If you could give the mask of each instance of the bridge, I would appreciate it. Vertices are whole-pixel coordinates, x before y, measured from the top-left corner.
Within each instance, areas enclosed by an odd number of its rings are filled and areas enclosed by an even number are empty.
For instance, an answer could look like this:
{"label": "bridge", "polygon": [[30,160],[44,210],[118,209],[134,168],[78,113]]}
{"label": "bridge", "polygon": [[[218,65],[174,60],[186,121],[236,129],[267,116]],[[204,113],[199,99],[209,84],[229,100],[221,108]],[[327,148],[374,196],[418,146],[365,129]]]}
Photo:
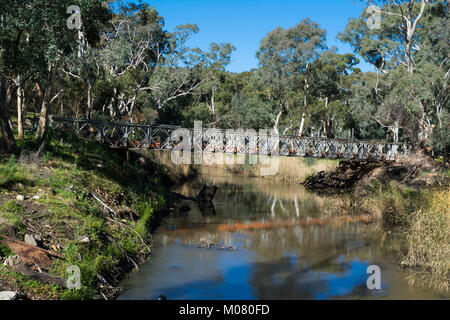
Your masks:
{"label": "bridge", "polygon": [[[128,149],[143,148],[157,150],[181,150],[183,145],[186,152],[186,144],[192,151],[203,152],[237,154],[259,154],[277,156],[309,157],[320,158],[366,160],[392,160],[400,156],[408,155],[411,146],[403,143],[392,143],[380,141],[366,141],[342,139],[334,139],[315,137],[304,137],[289,135],[277,135],[259,134],[254,131],[243,132],[214,129],[182,128],[177,126],[159,125],[149,125],[133,123],[61,118],[51,118],[51,126],[60,130],[73,130],[78,136],[88,139],[93,139],[114,148],[123,148]],[[173,135],[178,136],[178,132],[184,132],[184,139],[173,139]]]}

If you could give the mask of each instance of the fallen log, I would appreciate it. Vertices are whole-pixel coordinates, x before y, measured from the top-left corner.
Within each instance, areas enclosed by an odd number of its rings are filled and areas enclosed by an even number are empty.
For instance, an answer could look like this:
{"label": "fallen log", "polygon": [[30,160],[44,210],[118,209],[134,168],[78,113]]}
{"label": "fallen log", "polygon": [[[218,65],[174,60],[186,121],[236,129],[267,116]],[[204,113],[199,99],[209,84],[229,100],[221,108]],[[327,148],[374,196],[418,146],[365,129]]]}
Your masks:
{"label": "fallen log", "polygon": [[32,279],[40,282],[44,284],[55,284],[62,288],[67,288],[67,283],[65,279],[59,277],[51,276],[47,273],[43,272],[37,272],[29,269],[25,266],[22,264],[18,264],[20,265],[12,266],[11,269]]}
{"label": "fallen log", "polygon": [[39,247],[33,246],[22,241],[4,236],[0,234],[0,238],[3,238],[5,240],[0,240],[0,242],[7,244],[6,242],[18,243],[24,246],[33,248],[33,249],[41,251],[52,256],[58,257],[59,258],[63,258],[63,255],[57,252],[51,250],[47,250]]}
{"label": "fallen log", "polygon": [[28,264],[40,266],[38,267],[48,270],[51,266],[51,261],[47,254],[41,251],[37,250],[31,246],[26,246],[16,242],[4,241],[3,242],[18,256],[20,257],[22,261]]}

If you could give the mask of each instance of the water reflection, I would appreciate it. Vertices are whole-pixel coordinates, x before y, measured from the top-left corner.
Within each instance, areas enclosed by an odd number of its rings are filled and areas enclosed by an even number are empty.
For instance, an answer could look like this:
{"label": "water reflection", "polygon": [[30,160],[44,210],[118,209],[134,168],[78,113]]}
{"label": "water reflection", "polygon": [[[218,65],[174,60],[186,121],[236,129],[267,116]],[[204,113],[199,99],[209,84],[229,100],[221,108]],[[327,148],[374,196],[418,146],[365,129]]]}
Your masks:
{"label": "water reflection", "polygon": [[[371,218],[356,212],[350,216],[339,213],[340,200],[322,197],[309,193],[297,186],[283,186],[271,185],[264,181],[215,174],[209,179],[220,187],[214,201],[213,214],[207,214],[195,206],[186,216],[169,218],[158,232],[157,239],[159,244],[150,260],[139,273],[125,280],[122,285],[128,289],[119,299],[155,299],[162,293],[170,299],[344,299],[385,298],[394,299],[441,298],[435,293],[411,288],[406,281],[404,272],[397,268],[397,262],[386,244],[380,246],[376,241],[378,225],[369,223]],[[367,267],[374,263],[382,268],[382,290],[371,291],[366,288]],[[176,191],[187,196],[196,195],[204,180],[182,186]]]}

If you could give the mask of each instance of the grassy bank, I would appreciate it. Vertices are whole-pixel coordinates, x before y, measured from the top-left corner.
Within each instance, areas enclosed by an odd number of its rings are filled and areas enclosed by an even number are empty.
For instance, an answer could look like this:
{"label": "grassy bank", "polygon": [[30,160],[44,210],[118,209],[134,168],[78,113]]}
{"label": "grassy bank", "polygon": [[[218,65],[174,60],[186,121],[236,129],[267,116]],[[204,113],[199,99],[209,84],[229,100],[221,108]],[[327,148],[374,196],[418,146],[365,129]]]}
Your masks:
{"label": "grassy bank", "polygon": [[[450,289],[450,190],[448,182],[419,188],[393,180],[389,182],[383,181],[372,181],[367,187],[369,192],[362,201],[362,207],[382,219],[386,227],[400,227],[404,248],[400,255],[400,265],[411,270],[410,282],[417,285],[432,287],[447,293]],[[425,176],[427,172],[420,172],[418,176]],[[448,173],[441,172],[443,180]]]}
{"label": "grassy bank", "polygon": [[[338,160],[321,159],[311,158],[285,157],[268,157],[265,163],[258,162],[256,165],[250,164],[247,156],[245,159],[245,164],[237,164],[225,165],[228,171],[238,175],[253,177],[261,177],[272,180],[275,182],[285,184],[298,184],[304,181],[309,176],[321,171],[329,171],[333,170],[338,166],[339,162]],[[261,175],[261,168],[278,168],[275,175]],[[235,163],[238,156],[230,156],[235,158]]]}
{"label": "grassy bank", "polygon": [[[400,266],[411,269],[410,283],[431,287],[449,293],[450,287],[450,171],[441,164],[423,155],[402,159],[395,162],[342,162],[338,169],[333,171],[333,162],[329,168],[329,174],[318,174],[307,178],[311,183],[307,186],[311,189],[331,194],[340,193],[344,190],[352,209],[360,213],[368,213],[373,217],[373,221],[382,221],[384,226],[383,237],[391,231],[400,231],[402,246],[399,262]],[[296,164],[293,158],[281,159],[289,162],[287,175],[291,172],[305,173],[304,164]],[[309,170],[326,171],[319,165],[329,165],[319,160],[315,166],[309,166]],[[350,182],[346,188],[342,189],[346,182]],[[286,176],[280,171],[280,177]],[[284,166],[279,166],[282,171]]]}
{"label": "grassy bank", "polygon": [[[63,289],[55,285],[45,284],[30,280],[5,266],[0,266],[0,290],[11,290],[33,299],[87,299],[117,296],[117,283],[124,275],[147,258],[149,253],[150,229],[166,206],[166,185],[171,181],[159,166],[150,161],[139,161],[139,155],[132,154],[127,162],[119,152],[93,142],[81,141],[74,137],[60,136],[50,136],[45,147],[34,145],[31,139],[21,144],[21,157],[2,157],[0,163],[0,234],[20,240],[27,234],[40,236],[45,247],[62,253],[62,259],[52,259],[49,275],[68,278],[67,268],[72,265],[80,267],[82,288],[78,290]],[[13,252],[6,246],[0,243],[0,264]],[[109,209],[93,197],[101,200]]]}

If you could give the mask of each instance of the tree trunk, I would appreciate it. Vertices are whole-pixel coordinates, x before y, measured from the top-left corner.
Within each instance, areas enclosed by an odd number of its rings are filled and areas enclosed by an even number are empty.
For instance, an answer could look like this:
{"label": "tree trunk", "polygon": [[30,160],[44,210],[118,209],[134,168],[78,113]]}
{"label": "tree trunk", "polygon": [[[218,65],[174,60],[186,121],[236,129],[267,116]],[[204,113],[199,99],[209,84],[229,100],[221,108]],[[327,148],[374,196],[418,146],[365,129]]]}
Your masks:
{"label": "tree trunk", "polygon": [[54,72],[54,71],[53,67],[50,71],[48,85],[44,92],[42,101],[41,110],[40,114],[38,127],[36,132],[35,139],[40,140],[42,140],[47,132],[48,126],[48,113],[49,101],[52,89]]}
{"label": "tree trunk", "polygon": [[394,137],[394,141],[395,143],[399,142],[399,125],[397,121],[394,124],[393,133]]}
{"label": "tree trunk", "polygon": [[17,153],[17,146],[14,137],[13,133],[9,125],[9,119],[10,121],[9,113],[7,109],[7,84],[5,78],[1,78],[0,81],[0,125],[1,135],[2,149],[8,153]]}
{"label": "tree trunk", "polygon": [[[323,128],[324,136],[328,138],[328,120],[323,120]],[[329,97],[325,98],[325,108],[327,111],[328,113],[328,98]]]}
{"label": "tree trunk", "polygon": [[36,132],[35,139],[40,140],[42,140],[45,136],[47,130],[48,124],[48,105],[47,98],[44,98],[43,102],[42,100],[41,110],[40,114],[38,127]]}
{"label": "tree trunk", "polygon": [[276,135],[280,134],[279,133],[279,125],[280,119],[282,115],[282,111],[283,113],[282,109],[278,114],[275,121],[273,129]]}
{"label": "tree trunk", "polygon": [[91,119],[92,109],[92,86],[90,82],[88,81],[87,101],[87,109],[88,107],[87,115],[87,119],[89,120]]}
{"label": "tree trunk", "polygon": [[322,124],[324,136],[328,138],[328,129],[326,121],[323,121]]}
{"label": "tree trunk", "polygon": [[61,117],[64,117],[64,93],[62,90],[60,98],[60,113]]}
{"label": "tree trunk", "polygon": [[24,140],[23,121],[24,123],[23,117],[24,111],[23,113],[24,97],[24,91],[22,82],[22,78],[19,74],[16,79],[17,91],[17,114],[18,118],[17,122],[18,128],[18,140]]}
{"label": "tree trunk", "polygon": [[309,87],[309,85],[305,79],[304,94],[303,100],[304,108],[302,115],[302,118],[298,134],[298,136],[303,136],[304,126],[306,118],[307,104],[307,97],[306,93]]}
{"label": "tree trunk", "polygon": [[302,118],[298,134],[299,136],[303,136],[304,126],[306,118],[306,112],[303,112],[302,114]]}
{"label": "tree trunk", "polygon": [[215,90],[213,89],[211,97],[211,106],[212,118],[213,128],[217,127],[216,126],[216,122],[215,105]]}
{"label": "tree trunk", "polygon": [[14,132],[14,124],[11,118],[9,108],[9,103],[12,99],[12,92],[11,86],[7,85],[6,90],[6,98],[5,100],[6,110],[8,121],[9,126],[12,132]]}

